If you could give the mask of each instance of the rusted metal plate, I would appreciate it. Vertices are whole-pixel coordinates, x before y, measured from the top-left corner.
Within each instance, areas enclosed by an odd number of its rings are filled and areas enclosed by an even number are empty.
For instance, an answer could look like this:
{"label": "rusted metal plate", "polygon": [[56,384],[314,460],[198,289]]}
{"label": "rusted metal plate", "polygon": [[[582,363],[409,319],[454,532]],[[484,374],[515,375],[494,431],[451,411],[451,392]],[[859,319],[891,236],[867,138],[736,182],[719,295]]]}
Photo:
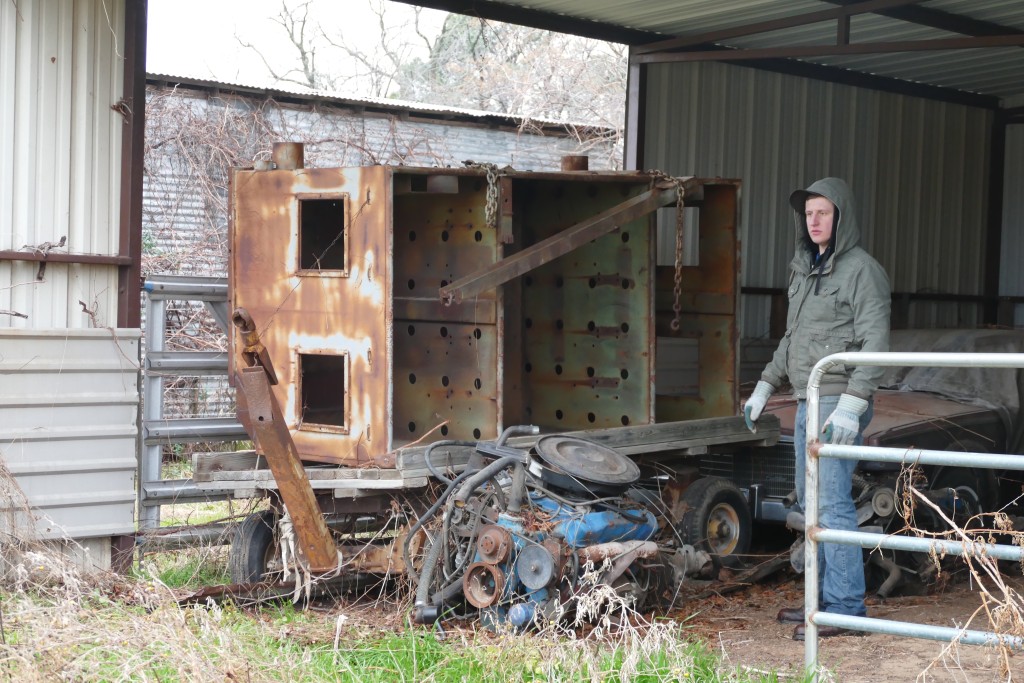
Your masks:
{"label": "rusted metal plate", "polygon": [[[519,325],[522,342],[520,376],[524,420],[550,429],[561,430],[624,426],[652,422],[654,410],[650,379],[653,368],[653,235],[649,217],[641,217],[525,275],[521,281],[522,292]],[[610,183],[517,181],[515,195],[523,246],[537,243],[584,219],[647,191],[649,183],[634,176],[632,182]]]}
{"label": "rusted metal plate", "polygon": [[699,244],[698,265],[682,267],[681,313],[680,329],[673,332],[669,323],[674,317],[673,305],[674,267],[659,267],[656,282],[657,332],[659,336],[695,338],[698,344],[698,388],[692,396],[656,396],[657,421],[683,420],[737,414],[739,406],[738,382],[739,366],[736,314],[739,298],[739,187],[735,181],[707,181],[703,186],[703,197],[699,204]]}
{"label": "rusted metal plate", "polygon": [[[389,176],[385,169],[376,167],[350,170],[322,169],[235,172],[233,186],[231,295],[233,307],[246,307],[274,364],[280,382],[273,389],[298,450],[304,460],[358,464],[389,450],[390,400],[390,261],[391,245]],[[305,420],[300,377],[302,355],[340,357],[336,386],[318,389],[332,401],[343,395],[346,415],[332,421],[327,430],[317,428],[315,421]],[[300,218],[302,201],[325,202],[338,201],[338,213],[305,211],[306,218],[319,219],[305,226],[305,243]],[[326,269],[310,268],[322,254],[302,253],[309,244],[327,251]],[[233,335],[232,342],[236,355],[242,346]],[[330,258],[332,249],[341,259]]]}
{"label": "rusted metal plate", "polygon": [[[403,193],[394,197],[394,397],[393,441],[396,446],[422,439],[495,439],[500,428],[499,322],[502,316],[500,291],[488,291],[449,308],[440,304],[438,289],[468,273],[493,265],[501,255],[496,229],[486,222],[487,181],[485,177],[450,176],[457,181],[458,193],[436,194],[421,192]],[[427,306],[419,297],[429,297],[433,303]]]}

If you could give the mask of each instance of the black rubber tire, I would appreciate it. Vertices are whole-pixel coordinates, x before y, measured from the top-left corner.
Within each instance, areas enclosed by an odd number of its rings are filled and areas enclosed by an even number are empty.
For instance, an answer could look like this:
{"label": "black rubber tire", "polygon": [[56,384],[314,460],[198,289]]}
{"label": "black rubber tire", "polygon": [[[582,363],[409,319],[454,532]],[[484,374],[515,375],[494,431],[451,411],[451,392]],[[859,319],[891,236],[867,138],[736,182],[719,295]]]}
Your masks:
{"label": "black rubber tire", "polygon": [[[932,474],[931,489],[951,488],[956,489],[966,488],[964,499],[969,501],[971,492],[977,497],[977,505],[971,505],[970,515],[985,512],[993,512],[999,507],[997,483],[994,470],[986,468],[970,468],[949,466],[939,469]],[[967,439],[948,446],[945,451],[988,453],[991,449],[974,440]],[[981,518],[985,522],[989,522],[989,518]]]}
{"label": "black rubber tire", "polygon": [[229,573],[232,583],[249,583],[258,582],[264,579],[270,560],[278,550],[275,538],[278,516],[275,510],[269,509],[249,514],[238,527],[231,544],[228,562]]}
{"label": "black rubber tire", "polygon": [[686,543],[720,557],[728,557],[746,554],[749,550],[752,536],[752,522],[750,510],[743,494],[731,481],[720,477],[706,477],[696,481],[685,490],[681,499],[686,510],[676,526],[682,539]]}

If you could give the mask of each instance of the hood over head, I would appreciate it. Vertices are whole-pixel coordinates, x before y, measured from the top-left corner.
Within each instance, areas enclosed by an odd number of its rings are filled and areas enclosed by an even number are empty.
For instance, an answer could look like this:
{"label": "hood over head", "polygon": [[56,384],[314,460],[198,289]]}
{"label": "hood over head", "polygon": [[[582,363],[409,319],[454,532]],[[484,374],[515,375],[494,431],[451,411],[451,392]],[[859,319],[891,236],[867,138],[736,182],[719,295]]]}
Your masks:
{"label": "hood over head", "polygon": [[815,196],[825,197],[835,205],[837,210],[833,223],[833,231],[830,245],[834,254],[838,255],[858,245],[860,240],[860,233],[852,191],[844,180],[830,177],[816,181],[804,190],[795,190],[790,197],[790,204],[796,213],[797,245],[798,256],[805,251],[813,254],[817,253],[817,246],[811,241],[807,228],[805,214],[805,203],[808,198]]}

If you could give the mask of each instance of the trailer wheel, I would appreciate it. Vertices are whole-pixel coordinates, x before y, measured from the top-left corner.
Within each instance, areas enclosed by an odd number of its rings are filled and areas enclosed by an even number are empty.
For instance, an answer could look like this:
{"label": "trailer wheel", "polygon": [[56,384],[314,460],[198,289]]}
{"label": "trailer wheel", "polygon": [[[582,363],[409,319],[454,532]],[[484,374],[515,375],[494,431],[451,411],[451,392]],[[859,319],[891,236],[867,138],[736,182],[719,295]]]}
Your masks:
{"label": "trailer wheel", "polygon": [[749,550],[752,533],[752,519],[747,502],[741,491],[729,480],[719,477],[706,477],[696,481],[685,490],[681,499],[685,511],[676,527],[684,542],[721,557],[745,554]]}
{"label": "trailer wheel", "polygon": [[268,509],[248,515],[238,527],[231,544],[229,555],[229,573],[232,583],[251,583],[263,580],[277,555],[276,531],[278,516],[276,510]]}

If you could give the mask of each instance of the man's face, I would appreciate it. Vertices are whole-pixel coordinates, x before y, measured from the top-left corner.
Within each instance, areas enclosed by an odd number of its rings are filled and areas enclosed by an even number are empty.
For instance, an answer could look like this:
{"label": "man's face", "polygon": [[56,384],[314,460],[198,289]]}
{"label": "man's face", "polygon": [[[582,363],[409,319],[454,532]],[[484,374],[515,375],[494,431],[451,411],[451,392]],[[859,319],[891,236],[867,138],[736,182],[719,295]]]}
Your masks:
{"label": "man's face", "polygon": [[808,231],[811,241],[819,247],[819,253],[824,253],[833,234],[833,225],[835,213],[835,207],[833,203],[824,197],[818,196],[807,199],[805,203],[805,216]]}

